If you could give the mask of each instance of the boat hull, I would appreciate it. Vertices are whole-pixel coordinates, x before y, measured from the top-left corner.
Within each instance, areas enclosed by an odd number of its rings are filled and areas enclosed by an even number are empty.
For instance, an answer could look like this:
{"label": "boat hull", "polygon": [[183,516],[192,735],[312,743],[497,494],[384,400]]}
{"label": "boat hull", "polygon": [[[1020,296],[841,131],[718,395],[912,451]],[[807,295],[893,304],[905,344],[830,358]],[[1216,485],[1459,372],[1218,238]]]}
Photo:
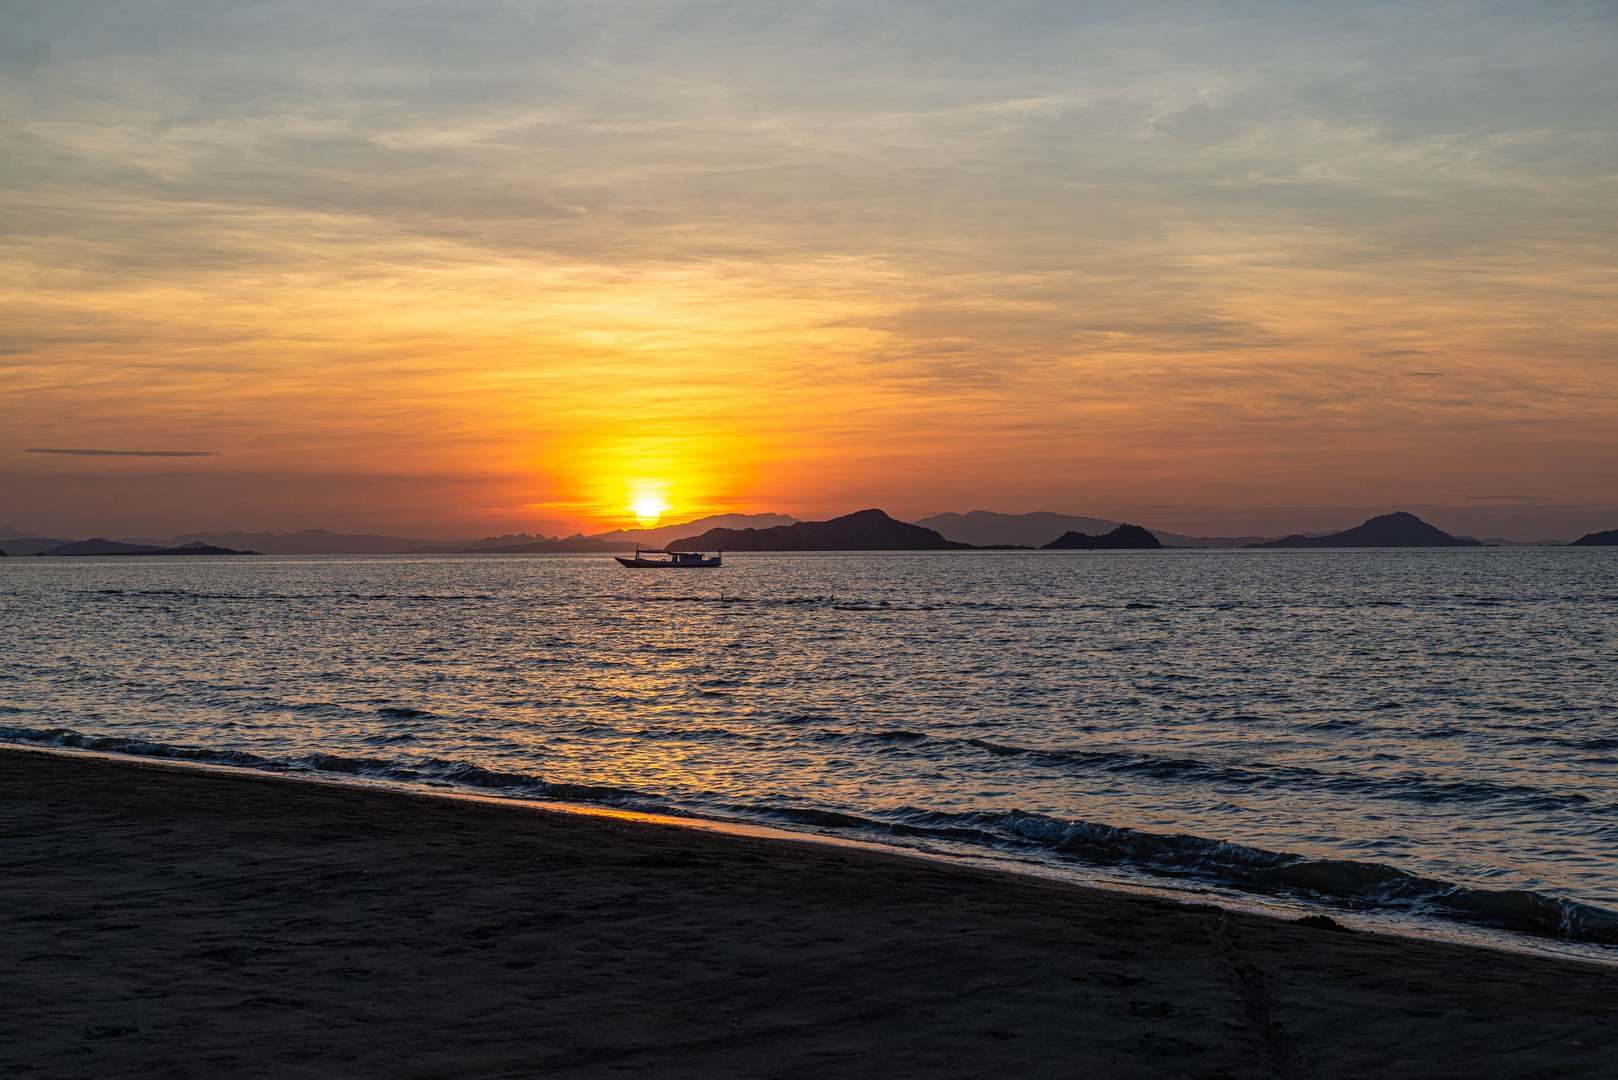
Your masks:
{"label": "boat hull", "polygon": [[722,565],[722,559],[714,558],[710,560],[692,561],[653,560],[615,556],[616,561],[626,568],[714,568]]}

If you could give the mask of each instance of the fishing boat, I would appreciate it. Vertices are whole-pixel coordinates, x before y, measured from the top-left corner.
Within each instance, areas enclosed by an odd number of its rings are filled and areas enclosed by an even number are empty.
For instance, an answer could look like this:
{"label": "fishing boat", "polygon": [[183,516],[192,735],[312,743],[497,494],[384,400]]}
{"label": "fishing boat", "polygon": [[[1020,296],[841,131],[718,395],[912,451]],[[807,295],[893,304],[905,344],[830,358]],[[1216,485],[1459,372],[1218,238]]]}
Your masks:
{"label": "fishing boat", "polygon": [[[679,552],[660,549],[641,549],[637,547],[633,557],[613,556],[622,566],[630,568],[674,568],[697,567],[717,567],[722,565],[722,552],[710,556],[695,552]],[[667,558],[644,558],[645,555],[663,555]]]}

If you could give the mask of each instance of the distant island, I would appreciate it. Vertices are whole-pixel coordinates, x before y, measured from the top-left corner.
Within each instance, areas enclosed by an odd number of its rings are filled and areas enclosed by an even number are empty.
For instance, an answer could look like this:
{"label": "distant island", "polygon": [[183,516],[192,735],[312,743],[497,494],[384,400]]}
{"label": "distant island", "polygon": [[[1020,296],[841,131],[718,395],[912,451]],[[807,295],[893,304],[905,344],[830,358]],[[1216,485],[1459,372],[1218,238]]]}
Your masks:
{"label": "distant island", "polygon": [[982,511],[973,511],[966,514],[944,513],[912,522],[920,527],[932,529],[948,540],[989,548],[1013,546],[1041,547],[1068,531],[1104,533],[1117,527],[1118,522],[1098,518],[1078,517],[1048,512],[1036,512],[1014,515]]}
{"label": "distant island", "polygon": [[1406,512],[1396,512],[1371,518],[1359,526],[1341,532],[1320,536],[1291,535],[1277,540],[1244,545],[1249,548],[1360,548],[1383,547],[1484,547],[1483,542],[1474,539],[1452,536]]}
{"label": "distant island", "polygon": [[1573,542],[1568,546],[1618,546],[1618,529],[1586,534]]}
{"label": "distant island", "polygon": [[261,552],[237,550],[198,543],[192,543],[177,547],[165,547],[117,542],[101,538],[63,544],[46,550],[35,552],[36,556],[144,556],[153,555],[174,556],[217,555],[257,555]]}
{"label": "distant island", "polygon": [[1153,533],[1140,526],[1121,524],[1108,533],[1094,536],[1079,532],[1070,531],[1053,541],[1042,546],[1042,550],[1128,550],[1161,549],[1165,547]]}
{"label": "distant island", "polygon": [[[1117,528],[1122,523],[1112,520],[1044,512],[1007,514],[977,510],[965,514],[944,513],[917,520],[914,524],[933,529],[949,540],[966,543],[982,548],[1043,547],[1066,532],[1101,535]],[[1235,537],[1190,536],[1157,529],[1147,529],[1167,548],[1235,548],[1272,538],[1254,535]]]}
{"label": "distant island", "polygon": [[974,545],[950,541],[934,530],[895,520],[880,509],[869,509],[822,522],[803,522],[764,529],[743,529],[715,528],[696,536],[670,540],[666,546],[671,549],[692,550],[759,551],[970,550]]}
{"label": "distant island", "polygon": [[17,538],[7,538],[0,541],[0,550],[5,551],[8,556],[28,556],[44,550],[73,542],[68,538],[59,537],[53,538],[28,536]]}
{"label": "distant island", "polygon": [[[59,536],[54,538],[0,524],[0,556],[92,554],[368,554],[611,553],[721,540],[729,550],[993,550],[997,549],[1106,550],[1148,549],[1150,545],[1110,542],[1122,538],[1122,522],[1045,512],[1007,514],[978,510],[963,514],[943,513],[905,524],[877,510],[860,513],[881,515],[875,533],[854,526],[858,514],[828,521],[803,523],[788,515],[727,513],[674,524],[568,536],[519,533],[473,539],[455,536],[434,540],[367,534],[341,534],[315,528],[279,534],[264,532],[193,533],[165,539],[139,536],[81,541]],[[1564,546],[1561,540],[1474,539],[1446,534],[1407,513],[1388,514],[1346,531],[1284,536],[1193,536],[1137,526],[1165,548],[1477,547]],[[1618,529],[1587,534],[1570,546],[1618,546]],[[808,531],[786,535],[776,527],[806,525]]]}

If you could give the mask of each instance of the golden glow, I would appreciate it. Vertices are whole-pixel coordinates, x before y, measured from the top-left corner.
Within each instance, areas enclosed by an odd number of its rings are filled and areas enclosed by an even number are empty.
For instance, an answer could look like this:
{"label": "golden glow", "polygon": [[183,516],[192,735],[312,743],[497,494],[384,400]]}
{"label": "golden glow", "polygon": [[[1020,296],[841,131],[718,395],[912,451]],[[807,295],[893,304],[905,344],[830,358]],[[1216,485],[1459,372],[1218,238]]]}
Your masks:
{"label": "golden glow", "polygon": [[[213,93],[220,57],[303,73],[306,50],[286,47],[270,6],[218,0],[241,17],[177,26],[167,61],[120,50],[122,15],[100,20],[109,52],[69,48],[9,79],[0,140],[29,181],[4,195],[15,228],[0,268],[1,523],[72,537],[316,528],[415,537],[595,533],[735,512],[819,518],[875,506],[910,520],[945,510],[1062,510],[1211,536],[1338,527],[1369,517],[1291,518],[1293,507],[1503,508],[1502,493],[1529,492],[1540,506],[1612,506],[1618,373],[1606,113],[1609,22],[1520,19],[1533,49],[1502,33],[1409,32],[1405,10],[1359,37],[1324,30],[1312,37],[1220,15],[1149,47],[1155,29],[1070,6],[1048,52],[1009,46],[998,74],[975,29],[962,54],[984,57],[984,75],[942,80],[930,50],[886,52],[870,42],[909,41],[885,5],[877,35],[835,18],[780,39],[724,20],[671,18],[681,36],[637,67],[598,57],[593,30],[554,43],[513,5],[473,3],[493,20],[461,60],[491,75],[478,93],[444,93],[389,31],[337,64],[342,80],[300,76],[274,92]],[[180,459],[25,455],[24,446],[206,449],[219,457]],[[1379,47],[1393,39],[1470,43],[1433,66]],[[452,41],[473,9],[454,3],[410,9]],[[769,80],[709,78],[740,54],[770,68]],[[1530,94],[1490,73],[1541,56]],[[853,81],[823,79],[814,49],[848,60]],[[603,0],[579,25],[620,26],[617,0]],[[1435,525],[1482,536],[1504,527],[1437,516]],[[1610,529],[1605,517],[1520,538]],[[864,62],[882,93],[849,95]],[[1319,61],[1252,65],[1241,51]]]}
{"label": "golden glow", "polygon": [[658,498],[640,498],[630,508],[638,524],[644,527],[651,527],[656,525],[663,514],[672,508]]}
{"label": "golden glow", "polygon": [[[38,272],[0,271],[0,302],[15,333],[42,341],[89,310],[124,337],[50,343],[0,360],[10,396],[2,411],[19,445],[197,446],[222,456],[187,460],[43,458],[21,462],[46,477],[27,490],[55,491],[90,468],[150,473],[146,494],[122,527],[128,535],[158,535],[178,513],[192,529],[317,527],[431,536],[419,522],[450,520],[462,534],[599,532],[731,512],[788,512],[808,519],[873,506],[915,517],[945,509],[1054,509],[1118,517],[1139,503],[1298,502],[1324,484],[1336,500],[1422,501],[1428,494],[1523,489],[1548,459],[1600,465],[1575,439],[1598,449],[1615,378],[1598,364],[1605,325],[1572,300],[1534,324],[1484,286],[1415,298],[1435,271],[1393,304],[1384,277],[1289,266],[1285,277],[1207,234],[1181,237],[1181,248],[1242,271],[1196,284],[1196,307],[1249,327],[1256,345],[1096,336],[1059,353],[1034,333],[1055,311],[997,322],[984,279],[900,279],[887,267],[813,260],[744,282],[716,271],[620,270],[614,274],[494,257],[441,241],[376,237],[354,221],[306,281],[251,272],[119,279],[88,295],[40,270],[72,259],[44,243],[29,262]],[[1481,469],[1465,437],[1473,427],[1524,448]],[[1569,445],[1530,446],[1535,430],[1502,423],[1523,410],[1557,424]],[[385,283],[369,282],[348,260],[362,256],[399,267]],[[1540,291],[1572,296],[1573,261]],[[74,502],[105,514],[108,500],[88,489]],[[61,526],[64,534],[108,528],[100,517]],[[406,265],[415,250],[431,251],[431,273]],[[1590,394],[1574,398],[1556,382],[1575,375]],[[1504,381],[1533,349],[1542,366]],[[1398,379],[1405,370],[1445,370],[1441,379]],[[349,477],[365,477],[366,503],[356,503]],[[1153,508],[1149,525],[1173,528],[1173,517]],[[907,322],[906,308],[934,311],[926,322]],[[548,297],[543,321],[533,314],[531,295]],[[1426,466],[1418,477],[1404,463],[1418,450]],[[277,318],[298,311],[296,336]],[[1061,312],[1077,319],[1079,293]]]}
{"label": "golden glow", "polygon": [[548,440],[533,461],[554,499],[531,507],[532,511],[580,522],[579,528],[587,532],[652,526],[692,520],[713,514],[769,510],[748,497],[760,473],[775,459],[775,448],[764,440],[701,413],[693,401],[666,403],[669,413],[660,417],[648,409],[633,436],[614,425]]}

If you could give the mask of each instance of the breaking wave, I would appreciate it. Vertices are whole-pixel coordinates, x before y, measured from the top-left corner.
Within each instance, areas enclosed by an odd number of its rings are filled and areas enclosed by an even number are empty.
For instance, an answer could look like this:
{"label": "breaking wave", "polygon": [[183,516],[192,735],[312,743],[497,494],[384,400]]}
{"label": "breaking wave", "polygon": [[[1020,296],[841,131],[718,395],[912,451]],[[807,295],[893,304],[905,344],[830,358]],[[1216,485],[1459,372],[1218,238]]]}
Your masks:
{"label": "breaking wave", "polygon": [[[1206,883],[1253,894],[1288,898],[1352,910],[1401,912],[1587,944],[1618,945],[1618,913],[1535,890],[1480,888],[1417,874],[1382,863],[1310,857],[1189,834],[1166,834],[1013,810],[954,813],[905,806],[882,817],[804,806],[728,804],[709,808],[730,816],[836,831],[864,838],[904,838],[1034,857],[1045,862],[1128,868],[1166,879]],[[274,759],[240,751],[181,746],[124,737],[88,735],[67,728],[39,729],[0,727],[0,740],[280,772],[306,771],[499,792],[521,797],[603,805],[676,814],[693,812],[656,794],[608,786],[554,783],[532,773],[490,769],[467,762],[431,757],[413,761],[347,756],[316,752]],[[927,738],[917,733],[892,730],[876,737],[902,742]]]}

